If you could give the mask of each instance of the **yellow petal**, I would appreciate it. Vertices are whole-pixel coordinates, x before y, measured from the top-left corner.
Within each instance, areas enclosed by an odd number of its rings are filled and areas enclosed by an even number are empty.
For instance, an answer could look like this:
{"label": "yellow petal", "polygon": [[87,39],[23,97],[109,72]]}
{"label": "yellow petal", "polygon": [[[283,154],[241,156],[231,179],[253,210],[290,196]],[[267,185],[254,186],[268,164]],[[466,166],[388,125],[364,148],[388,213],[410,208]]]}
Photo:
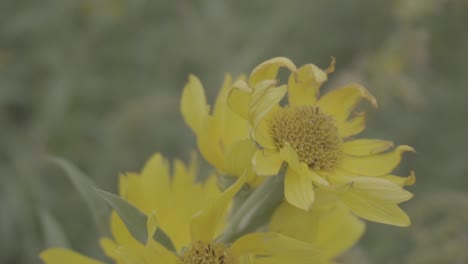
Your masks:
{"label": "yellow petal", "polygon": [[142,196],[141,189],[141,179],[140,174],[136,173],[127,173],[124,175],[120,175],[119,180],[119,191],[121,197],[141,210],[145,207],[144,197]]}
{"label": "yellow petal", "polygon": [[[164,200],[170,202],[171,210],[168,214],[165,222],[160,221],[158,215],[159,224],[164,231],[168,234],[177,250],[179,250],[191,243],[190,242],[190,223],[193,215],[203,208],[205,205],[204,189],[202,185],[195,183],[195,172],[187,168],[184,163],[179,160],[175,160],[174,163],[173,183],[170,195]],[[214,195],[210,198],[214,199],[218,196]],[[190,166],[196,166],[194,163]]]}
{"label": "yellow petal", "polygon": [[198,148],[203,156],[209,163],[215,167],[220,170],[224,170],[224,156],[220,144],[220,129],[219,125],[214,117],[210,116],[205,119],[202,130],[197,139]]}
{"label": "yellow petal", "polygon": [[343,169],[355,175],[370,176],[382,176],[388,174],[393,171],[396,166],[400,163],[401,159],[403,153],[408,152],[414,152],[413,148],[405,145],[401,145],[396,148],[392,151],[382,154],[364,157],[349,156],[345,155],[339,165]]}
{"label": "yellow petal", "polygon": [[303,210],[309,211],[314,201],[314,191],[311,179],[309,178],[307,174],[301,173],[297,173],[292,169],[288,168],[286,172],[284,184],[284,192],[286,200],[291,204]]}
{"label": "yellow petal", "polygon": [[294,170],[296,174],[307,175],[308,178],[312,181],[318,185],[327,186],[328,182],[323,178],[315,172],[311,171],[305,163],[299,161],[299,159],[298,155],[295,150],[294,150],[290,144],[285,144],[285,145],[280,151],[280,155],[283,160],[287,163],[288,163],[290,169]]}
{"label": "yellow petal", "polygon": [[306,64],[298,69],[297,74],[291,74],[288,81],[288,93],[289,101],[288,99],[290,105],[314,105],[317,101],[317,97],[320,86],[327,80],[327,74],[319,68],[312,64]]}
{"label": "yellow petal", "polygon": [[183,117],[185,121],[196,134],[199,133],[204,120],[208,115],[209,111],[209,107],[207,104],[205,95],[203,87],[199,79],[195,75],[190,75],[189,80],[184,89],[182,94],[181,101],[180,109]]}
{"label": "yellow petal", "polygon": [[343,143],[342,149],[344,153],[354,156],[368,156],[378,154],[393,147],[394,147],[393,142],[389,141],[370,139],[359,139],[355,140],[348,141]]}
{"label": "yellow petal", "polygon": [[265,149],[263,150],[258,150],[254,155],[252,160],[252,164],[254,169],[257,175],[264,176],[276,175],[279,171],[283,162],[283,160],[277,151],[273,151]]}
{"label": "yellow petal", "polygon": [[249,84],[252,88],[259,82],[265,80],[275,80],[278,72],[279,68],[282,67],[288,68],[291,72],[296,72],[296,67],[292,61],[287,58],[283,57],[277,57],[266,61],[258,65],[252,72],[249,79]]}
{"label": "yellow petal", "polygon": [[371,177],[359,177],[355,176],[345,177],[340,176],[333,179],[338,183],[343,184],[348,184],[348,188],[338,193],[343,202],[360,217],[373,221],[398,226],[408,226],[410,223],[409,217],[396,204],[411,199],[413,195],[396,184],[386,179]]}
{"label": "yellow petal", "polygon": [[224,82],[223,86],[220,92],[217,97],[214,109],[213,115],[216,120],[219,124],[220,128],[220,138],[222,142],[223,146],[228,146],[232,144],[237,141],[249,138],[250,126],[248,120],[248,109],[249,104],[246,104],[246,115],[244,119],[236,113],[229,107],[228,102],[228,95],[230,91],[231,87],[231,77],[227,75]]}
{"label": "yellow petal", "polygon": [[353,110],[358,103],[362,99],[367,99],[375,107],[378,105],[374,97],[363,87],[358,84],[350,84],[341,88],[333,90],[321,97],[317,104],[321,110],[328,114],[332,115],[337,121],[343,121],[347,120]]}
{"label": "yellow petal", "polygon": [[123,245],[130,247],[140,247],[142,246],[131,234],[128,230],[125,224],[121,219],[119,215],[114,211],[113,211],[111,215],[111,232],[113,236],[113,237],[118,244]]}
{"label": "yellow petal", "polygon": [[318,256],[318,250],[308,243],[288,237],[278,233],[269,232],[263,233],[258,232],[245,235],[236,240],[231,247],[232,253],[238,256],[251,255],[253,254],[271,256],[274,258],[279,258],[283,260],[290,261],[285,263],[294,263],[298,260],[302,261],[307,260],[312,260]]}
{"label": "yellow petal", "polygon": [[258,84],[252,95],[252,99],[250,107],[249,119],[251,123],[253,128],[256,128],[259,123],[273,108],[277,107],[279,103],[283,98],[287,92],[287,87],[288,86],[284,85],[277,87],[274,86],[274,82],[263,81]]}
{"label": "yellow petal", "polygon": [[394,175],[386,175],[381,177],[388,180],[389,180],[393,182],[399,186],[402,187],[406,186],[410,186],[414,184],[416,180],[416,177],[414,171],[410,171],[410,175],[405,177]]}
{"label": "yellow petal", "polygon": [[170,187],[169,166],[168,162],[160,153],[156,153],[148,160],[143,169],[139,178],[140,182],[139,194],[144,198],[144,202],[142,211],[148,214],[155,209],[162,217],[166,216],[171,209],[167,204],[166,200],[169,194]]}
{"label": "yellow petal", "polygon": [[215,200],[201,211],[196,214],[192,219],[190,226],[190,230],[192,241],[199,241],[210,242],[214,238],[219,225],[224,223],[226,210],[229,204],[234,196],[244,184],[248,175],[245,172],[238,180],[225,191]]}
{"label": "yellow petal", "polygon": [[251,141],[253,140],[248,139],[242,140],[237,142],[230,145],[226,152],[225,167],[227,173],[231,175],[237,176],[239,177],[241,175],[252,166],[252,158],[257,149],[255,143]]}
{"label": "yellow petal", "polygon": [[65,263],[70,264],[103,264],[103,262],[96,260],[80,254],[71,250],[60,248],[51,248],[53,249],[48,249],[40,254],[40,258],[47,264],[61,264]]}
{"label": "yellow petal", "polygon": [[413,194],[407,191],[396,184],[388,180],[381,178],[376,177],[354,176],[338,176],[333,178],[334,183],[343,184],[350,184],[349,192],[356,193],[362,196],[365,196],[369,198],[369,200],[375,199],[393,203],[400,203],[408,200],[412,198]]}
{"label": "yellow petal", "polygon": [[242,80],[237,80],[233,85],[231,89],[229,90],[227,99],[229,107],[236,113],[240,116],[247,120],[248,120],[250,103],[253,90],[246,82]]}
{"label": "yellow petal", "polygon": [[307,212],[297,208],[287,203],[282,203],[275,211],[269,226],[270,230],[278,232],[299,240],[315,245],[321,249],[321,256],[330,259],[335,258],[354,245],[362,235],[365,229],[365,223],[353,215],[348,208],[340,203],[334,203],[333,207],[325,210],[317,209],[314,205],[311,211]]}
{"label": "yellow petal", "polygon": [[346,121],[336,122],[336,124],[338,128],[338,132],[341,138],[346,138],[348,137],[353,136],[361,132],[365,129],[365,124],[366,116],[364,112],[360,112],[362,113],[358,113],[351,119]]}
{"label": "yellow petal", "polygon": [[277,145],[274,140],[272,136],[271,127],[271,118],[275,115],[276,111],[280,108],[278,105],[277,107],[273,107],[268,114],[264,118],[260,120],[256,127],[254,129],[252,135],[253,140],[263,148],[269,149],[272,150],[277,149]]}

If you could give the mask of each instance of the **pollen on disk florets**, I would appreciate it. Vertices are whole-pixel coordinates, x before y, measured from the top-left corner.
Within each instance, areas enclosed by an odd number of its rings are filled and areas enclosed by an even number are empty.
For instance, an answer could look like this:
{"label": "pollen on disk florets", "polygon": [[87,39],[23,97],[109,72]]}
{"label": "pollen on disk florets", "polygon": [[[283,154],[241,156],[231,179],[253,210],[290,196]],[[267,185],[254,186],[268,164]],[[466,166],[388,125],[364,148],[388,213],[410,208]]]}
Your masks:
{"label": "pollen on disk florets", "polygon": [[341,156],[341,148],[342,140],[338,133],[338,130],[332,117],[320,111],[318,107],[307,106],[286,107],[278,111],[271,121],[271,132],[274,140],[279,148],[284,147],[288,142],[297,153],[300,161],[308,164],[309,168],[317,170],[332,170]]}
{"label": "pollen on disk florets", "polygon": [[237,258],[231,253],[228,247],[221,243],[207,243],[200,241],[196,241],[188,248],[183,252],[179,258],[178,264],[238,264]]}

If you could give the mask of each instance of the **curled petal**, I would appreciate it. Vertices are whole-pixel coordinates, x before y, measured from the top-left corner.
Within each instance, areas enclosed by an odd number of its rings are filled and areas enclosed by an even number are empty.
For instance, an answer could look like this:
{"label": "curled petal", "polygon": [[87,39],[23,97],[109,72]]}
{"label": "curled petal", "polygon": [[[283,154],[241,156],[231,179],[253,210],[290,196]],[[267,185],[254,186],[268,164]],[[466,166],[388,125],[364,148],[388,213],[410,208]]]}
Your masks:
{"label": "curled petal", "polygon": [[366,117],[364,112],[360,112],[362,113],[357,113],[352,119],[345,121],[341,121],[336,122],[338,128],[338,132],[341,138],[345,138],[358,134],[364,130],[365,128],[365,123]]}
{"label": "curled petal", "polygon": [[416,177],[414,171],[411,171],[409,176],[404,177],[395,175],[386,175],[381,177],[388,180],[389,180],[401,187],[414,185],[416,181]]}
{"label": "curled petal", "polygon": [[246,82],[242,80],[239,80],[234,83],[230,91],[229,89],[227,101],[228,105],[231,109],[234,112],[243,118],[248,120],[250,103],[253,90],[254,89],[250,88]]}
{"label": "curled petal", "polygon": [[274,86],[276,82],[270,82],[264,81],[259,84],[252,95],[252,100],[250,106],[249,115],[249,119],[254,129],[260,122],[273,108],[277,107],[279,103],[283,98],[287,92],[287,87],[288,86],[284,85],[277,87]]}
{"label": "curled petal", "polygon": [[358,84],[350,84],[341,88],[333,90],[322,96],[318,102],[318,106],[326,113],[331,115],[338,121],[343,121],[347,120],[350,115],[357,104],[362,99],[366,99],[371,102],[372,106],[377,107],[377,103],[375,98],[363,87]]}
{"label": "curled petal", "polygon": [[345,155],[339,165],[340,167],[354,175],[371,176],[382,176],[391,173],[398,164],[400,163],[403,153],[408,152],[414,152],[413,148],[405,145],[401,145],[396,148],[392,151],[382,154],[364,157],[348,156]]}
{"label": "curled petal", "polygon": [[259,82],[265,80],[275,80],[278,72],[279,68],[282,67],[288,68],[291,72],[295,72],[296,68],[295,64],[287,58],[283,57],[277,57],[266,61],[258,65],[252,72],[249,79],[249,83],[252,88]]}
{"label": "curled petal", "polygon": [[318,91],[320,87],[327,79],[327,74],[315,65],[311,64],[306,64],[298,69],[297,74],[291,74],[288,81],[288,87],[289,105],[314,105],[317,101]]}
{"label": "curled petal", "polygon": [[349,155],[356,156],[368,156],[378,154],[387,150],[394,147],[393,142],[389,141],[370,139],[359,139],[355,140],[348,141],[343,143],[343,149],[342,147],[343,152]]}

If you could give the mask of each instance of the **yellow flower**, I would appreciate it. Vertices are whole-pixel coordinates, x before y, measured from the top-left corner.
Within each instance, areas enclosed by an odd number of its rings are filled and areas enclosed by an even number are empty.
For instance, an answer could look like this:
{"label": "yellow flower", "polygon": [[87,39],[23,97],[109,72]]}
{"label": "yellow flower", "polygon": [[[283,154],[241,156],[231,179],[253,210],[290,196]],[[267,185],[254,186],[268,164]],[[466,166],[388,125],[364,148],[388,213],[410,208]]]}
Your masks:
{"label": "yellow flower", "polygon": [[[119,190],[120,196],[135,206],[147,215],[147,229],[148,239],[146,244],[142,244],[133,237],[117,214],[113,214],[111,220],[111,227],[113,239],[105,238],[101,239],[101,244],[106,254],[118,264],[150,264],[154,263],[179,264],[205,263],[209,264],[272,263],[294,263],[305,260],[317,260],[317,251],[308,243],[273,232],[252,233],[242,236],[234,241],[224,241],[222,235],[225,224],[227,209],[233,197],[246,181],[246,173],[242,176],[230,187],[222,193],[218,192],[212,176],[205,184],[195,184],[194,166],[187,168],[179,161],[175,162],[174,175],[170,181],[168,164],[158,153],[146,165],[141,174],[128,174],[120,178]],[[48,264],[70,263],[91,264],[96,264],[101,262],[66,249],[48,249],[41,254],[41,258]],[[167,248],[152,238],[159,228],[165,232],[171,240],[174,247],[174,252]]]}
{"label": "yellow flower", "polygon": [[340,203],[333,206],[321,207],[314,207],[309,211],[305,211],[293,206],[284,201],[275,211],[269,225],[270,230],[278,232],[294,238],[300,240],[313,244],[321,249],[321,255],[326,259],[334,259],[356,244],[363,234],[365,230],[365,223],[350,212],[348,208]]}
{"label": "yellow flower", "polygon": [[240,117],[228,107],[227,102],[228,92],[232,85],[232,78],[228,73],[225,77],[224,83],[216,99],[215,104],[211,112],[206,99],[205,91],[199,79],[195,75],[190,75],[188,82],[184,88],[181,98],[180,109],[185,121],[195,134],[197,138],[197,144],[201,153],[207,161],[219,171],[224,174],[238,177],[243,174],[245,169],[249,175],[247,182],[255,187],[261,182],[262,178],[255,177],[250,165],[250,161],[256,149],[255,145],[250,139],[249,131],[250,127],[248,121]]}
{"label": "yellow flower", "polygon": [[[353,113],[354,108],[363,99],[368,100],[375,108],[377,104],[375,98],[363,87],[357,84],[350,84],[319,96],[319,88],[327,79],[327,74],[334,70],[334,60],[328,69],[324,71],[310,63],[298,68],[288,58],[278,57],[262,63],[255,68],[247,81],[239,80],[235,82],[228,96],[228,102],[231,108],[251,124],[251,136],[259,148],[252,159],[254,170],[258,175],[277,175],[283,164],[287,164],[284,183],[286,200],[291,204],[304,210],[310,210],[317,193],[332,193],[358,215],[369,220],[401,226],[406,226],[410,224],[409,218],[396,204],[410,199],[412,195],[396,183],[403,182],[396,176],[388,176],[400,162],[403,153],[414,151],[412,147],[404,145],[393,148],[393,142],[374,139],[353,139],[352,137],[365,129],[365,113]],[[282,67],[289,69],[291,73],[286,84],[278,85],[277,72]],[[287,105],[283,103],[287,94]]]}

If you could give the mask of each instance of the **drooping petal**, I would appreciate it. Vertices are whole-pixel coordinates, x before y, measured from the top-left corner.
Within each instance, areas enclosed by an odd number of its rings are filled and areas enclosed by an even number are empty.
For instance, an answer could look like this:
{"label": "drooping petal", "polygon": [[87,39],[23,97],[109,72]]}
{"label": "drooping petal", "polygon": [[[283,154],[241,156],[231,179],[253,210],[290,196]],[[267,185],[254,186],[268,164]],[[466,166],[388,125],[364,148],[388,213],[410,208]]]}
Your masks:
{"label": "drooping petal", "polygon": [[362,235],[365,229],[365,223],[352,214],[348,208],[340,203],[334,203],[332,207],[325,209],[318,209],[314,205],[311,211],[307,212],[297,208],[287,203],[282,203],[275,211],[269,226],[270,230],[278,232],[299,240],[315,245],[321,249],[321,255],[328,259],[334,259],[355,244]]}
{"label": "drooping petal", "polygon": [[288,168],[286,172],[284,183],[284,191],[286,200],[291,204],[305,211],[309,211],[312,204],[314,200],[314,191],[311,179],[308,176],[308,174],[300,173],[296,173],[292,168]]}
{"label": "drooping petal", "polygon": [[349,156],[345,155],[341,161],[338,166],[351,173],[355,175],[370,176],[382,176],[391,173],[400,162],[403,153],[408,152],[414,152],[414,149],[412,147],[404,145],[400,145],[392,151],[382,154],[364,157]]}
{"label": "drooping petal", "polygon": [[234,83],[232,87],[228,93],[228,97],[227,99],[229,107],[237,114],[247,120],[248,120],[250,103],[253,90],[244,80],[239,80]]}
{"label": "drooping petal", "polygon": [[343,121],[347,120],[350,115],[355,107],[361,99],[365,99],[371,102],[371,104],[375,107],[378,105],[374,97],[363,87],[358,84],[353,83],[338,89],[333,90],[329,92],[321,97],[317,104],[321,110],[328,114],[333,116],[337,121]]}
{"label": "drooping petal", "polygon": [[203,87],[199,79],[195,75],[190,75],[189,80],[184,89],[182,94],[181,101],[180,109],[185,121],[193,131],[197,134],[199,133],[203,123],[203,120],[208,116],[209,110],[209,106],[207,105],[206,98]]}
{"label": "drooping petal", "polygon": [[348,141],[343,143],[342,147],[342,151],[348,155],[355,156],[368,156],[378,154],[387,150],[394,147],[393,142],[389,141],[372,139],[359,139],[355,140]]}
{"label": "drooping petal", "polygon": [[316,66],[312,64],[306,64],[298,69],[297,74],[291,74],[288,81],[288,98],[289,105],[297,106],[306,105],[314,105],[317,101],[317,97],[320,86],[327,80],[327,74],[322,70]]}
{"label": "drooping petal", "polygon": [[216,99],[215,107],[213,115],[216,121],[220,127],[220,139],[223,146],[228,146],[232,144],[237,141],[249,138],[250,129],[250,125],[247,119],[248,117],[248,101],[246,101],[245,110],[246,110],[244,118],[240,116],[232,110],[228,103],[228,99],[229,93],[231,89],[231,83],[230,76],[227,76],[224,83],[222,88]]}
{"label": "drooping petal", "polygon": [[360,112],[362,113],[357,113],[352,119],[345,121],[341,121],[336,122],[337,128],[338,128],[338,132],[341,138],[345,138],[356,135],[357,134],[361,132],[365,129],[365,126],[366,116],[364,112]]}
{"label": "drooping petal", "polygon": [[103,262],[90,258],[68,249],[58,248],[52,248],[45,251],[40,254],[40,258],[47,264],[61,264],[65,263],[70,264],[103,264]]}
{"label": "drooping petal", "polygon": [[275,82],[262,81],[257,87],[252,95],[252,100],[250,106],[249,119],[252,126],[255,129],[259,123],[273,108],[277,107],[278,104],[283,98],[287,92],[287,87],[288,86],[284,85],[277,87],[274,86]]}
{"label": "drooping petal", "polygon": [[258,232],[245,235],[236,240],[231,247],[232,254],[239,256],[250,255],[258,255],[271,256],[273,260],[277,258],[288,261],[287,263],[296,263],[295,260],[313,260],[317,258],[320,252],[310,244],[278,233],[269,232],[263,233]]}
{"label": "drooping petal", "polygon": [[282,67],[288,68],[291,72],[295,72],[296,68],[295,64],[287,58],[283,57],[277,57],[266,61],[258,65],[252,72],[249,79],[249,84],[252,88],[259,82],[265,80],[275,80],[278,72],[279,68]]}
{"label": "drooping petal", "polygon": [[279,171],[283,162],[283,160],[277,151],[272,151],[266,149],[262,150],[258,150],[254,155],[252,161],[252,165],[256,173],[261,176],[265,176],[276,175]]}
{"label": "drooping petal", "polygon": [[277,107],[273,107],[270,111],[264,118],[260,120],[256,127],[253,129],[252,138],[253,140],[263,148],[272,150],[277,149],[277,145],[274,140],[273,137],[271,130],[271,118],[275,115],[279,108],[278,105]]}
{"label": "drooping petal", "polygon": [[374,177],[354,176],[348,177],[334,177],[335,183],[342,184],[345,186],[341,191],[337,192],[343,202],[355,213],[359,216],[368,220],[399,226],[406,226],[410,225],[410,221],[406,213],[397,206],[398,203],[411,199],[413,195],[396,184],[388,180]]}
{"label": "drooping petal", "polygon": [[224,223],[224,218],[226,210],[228,205],[231,201],[234,196],[244,184],[248,175],[246,172],[241,177],[217,198],[201,211],[196,214],[192,219],[190,226],[190,230],[192,241],[197,241],[210,242],[214,237],[218,228],[218,226]]}

